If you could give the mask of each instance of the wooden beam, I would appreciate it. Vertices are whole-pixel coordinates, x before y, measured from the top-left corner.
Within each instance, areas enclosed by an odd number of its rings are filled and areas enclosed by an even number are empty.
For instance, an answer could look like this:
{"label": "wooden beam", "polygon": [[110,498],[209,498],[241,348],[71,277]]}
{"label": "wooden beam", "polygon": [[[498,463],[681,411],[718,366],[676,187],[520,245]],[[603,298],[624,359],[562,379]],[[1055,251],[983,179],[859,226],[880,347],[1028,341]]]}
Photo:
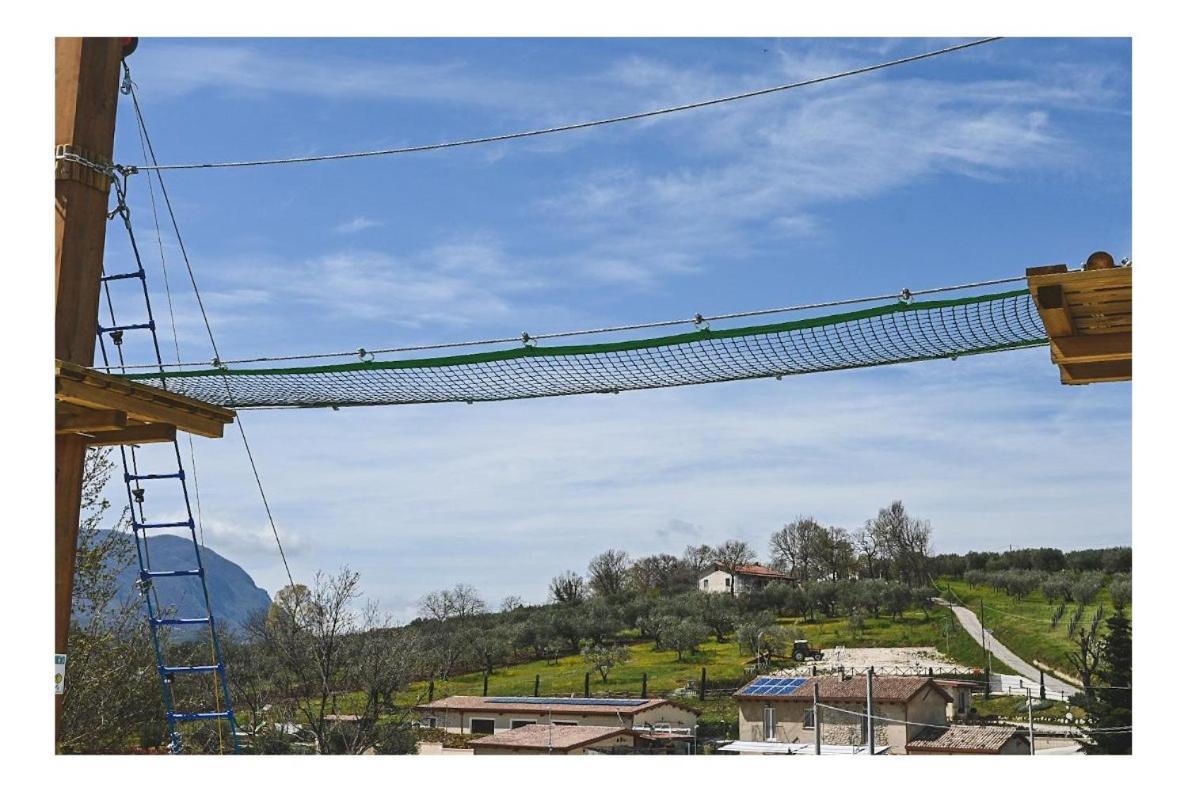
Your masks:
{"label": "wooden beam", "polygon": [[1128,381],[1132,379],[1132,360],[1096,363],[1066,364],[1060,366],[1061,377],[1062,383],[1069,385],[1080,385],[1101,382]]}
{"label": "wooden beam", "polygon": [[1057,274],[1062,274],[1067,272],[1067,265],[1060,264],[1058,265],[1052,265],[1032,267],[1026,269],[1026,277],[1032,277],[1040,275]]}
{"label": "wooden beam", "polygon": [[1132,357],[1132,338],[1130,332],[1058,337],[1051,340],[1052,361],[1058,364],[1075,364],[1118,361],[1129,361]]}
{"label": "wooden beam", "polygon": [[[80,165],[59,162],[55,174],[55,357],[88,366],[93,363],[104,247],[107,224],[108,185],[101,175]],[[122,44],[115,38],[56,38],[55,43],[55,146],[82,155],[94,162],[110,162],[112,158]],[[67,654],[79,523],[85,447],[79,436],[55,436],[55,654]],[[62,704],[60,695],[55,695],[55,729],[60,729]]]}
{"label": "wooden beam", "polygon": [[60,434],[83,433],[88,433],[104,431],[118,431],[128,426],[128,413],[117,410],[101,410],[87,409],[75,406],[73,411],[64,411],[56,416],[56,433]]}
{"label": "wooden beam", "polygon": [[117,408],[127,413],[129,417],[147,422],[161,422],[174,425],[181,430],[211,438],[221,438],[225,422],[179,408],[157,403],[138,393],[122,393],[107,387],[96,386],[89,383],[59,377],[56,385],[57,395],[67,402],[94,408]]}
{"label": "wooden beam", "polygon": [[1043,285],[1035,289],[1033,296],[1039,313],[1050,338],[1075,335],[1077,331],[1074,320],[1064,294],[1063,288],[1059,285]]}
{"label": "wooden beam", "polygon": [[147,424],[135,424],[118,431],[106,432],[100,432],[82,436],[85,445],[90,447],[172,442],[176,440],[177,427],[173,425],[160,423],[149,423]]}

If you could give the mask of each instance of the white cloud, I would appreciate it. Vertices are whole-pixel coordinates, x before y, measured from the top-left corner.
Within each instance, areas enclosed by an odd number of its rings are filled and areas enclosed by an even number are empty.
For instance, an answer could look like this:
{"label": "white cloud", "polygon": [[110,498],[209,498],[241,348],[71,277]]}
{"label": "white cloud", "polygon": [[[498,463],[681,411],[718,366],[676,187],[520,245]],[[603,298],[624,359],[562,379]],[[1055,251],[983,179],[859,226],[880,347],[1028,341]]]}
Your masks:
{"label": "white cloud", "polygon": [[340,234],[353,234],[365,230],[382,226],[382,222],[363,216],[355,216],[336,225],[334,231]]}

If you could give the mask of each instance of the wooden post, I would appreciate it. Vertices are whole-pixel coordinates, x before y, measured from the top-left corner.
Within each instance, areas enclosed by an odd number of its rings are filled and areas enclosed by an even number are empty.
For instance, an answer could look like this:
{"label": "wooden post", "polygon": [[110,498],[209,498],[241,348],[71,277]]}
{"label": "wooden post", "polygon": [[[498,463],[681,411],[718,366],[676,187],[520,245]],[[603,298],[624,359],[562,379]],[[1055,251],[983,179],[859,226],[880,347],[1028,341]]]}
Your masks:
{"label": "wooden post", "polygon": [[874,667],[868,667],[867,674],[866,696],[867,708],[867,719],[868,755],[875,755],[875,733],[873,687],[874,671]]}
{"label": "wooden post", "polygon": [[539,697],[540,681],[540,675],[536,673],[533,694],[534,697]]}
{"label": "wooden post", "polygon": [[433,680],[430,680],[428,687],[428,702],[432,702],[434,698],[435,685]]}
{"label": "wooden post", "polygon": [[813,711],[814,733],[814,751],[817,756],[821,755],[822,732],[822,721],[819,709],[819,683],[814,680],[813,687]]}
{"label": "wooden post", "polygon": [[701,674],[699,690],[699,700],[703,702],[705,701],[706,690],[707,672],[706,667],[703,666],[701,670]]}
{"label": "wooden post", "polygon": [[486,697],[488,694],[488,690],[489,672],[484,671],[483,678],[483,683],[482,696]]}
{"label": "wooden post", "polygon": [[586,672],[584,676],[584,694],[585,698],[590,698],[590,673]]}
{"label": "wooden post", "polygon": [[1039,696],[1040,700],[1046,700],[1045,676],[1044,671],[1040,669],[1039,674],[1040,677],[1039,682]]}
{"label": "wooden post", "polygon": [[645,671],[642,676],[641,698],[646,699],[648,694],[647,685],[647,674]]}
{"label": "wooden post", "polygon": [[[59,160],[55,169],[55,357],[85,366],[93,365],[100,287],[107,220],[109,179],[86,166]],[[57,38],[55,44],[55,145],[92,162],[110,164],[113,151],[119,72],[123,43],[117,38]],[[55,436],[55,653],[67,655],[85,450],[84,439],[76,435]],[[55,696],[56,727],[61,721],[61,696]]]}

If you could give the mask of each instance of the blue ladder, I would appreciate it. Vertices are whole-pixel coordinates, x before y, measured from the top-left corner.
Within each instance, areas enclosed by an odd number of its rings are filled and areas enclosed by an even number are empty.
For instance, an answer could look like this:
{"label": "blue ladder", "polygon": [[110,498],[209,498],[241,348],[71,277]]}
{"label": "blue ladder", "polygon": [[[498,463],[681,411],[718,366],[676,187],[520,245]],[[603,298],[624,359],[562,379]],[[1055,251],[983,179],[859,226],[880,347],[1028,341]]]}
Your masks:
{"label": "blue ladder", "polygon": [[[202,560],[180,448],[175,438],[172,444],[177,471],[157,474],[138,472],[135,444],[119,447],[139,567],[138,589],[144,598],[162,694],[171,754],[183,752],[183,740],[178,723],[211,720],[228,722],[233,753],[239,754],[239,735]],[[120,368],[124,364],[122,348],[125,331],[147,330],[150,334],[158,365],[162,364],[156,324],[153,318],[146,277],[125,201],[125,187],[114,181],[119,204],[112,217],[118,216],[123,220],[137,265],[137,271],[103,276],[102,284],[111,321],[109,326],[98,325],[97,338],[104,365],[111,368],[104,336],[109,337],[117,351]],[[170,666],[165,660],[160,632],[161,628],[207,626],[214,663]],[[194,564],[192,568],[157,570],[152,569],[147,533],[149,529],[188,529],[193,546]],[[175,709],[173,685],[175,676],[217,674],[223,709],[195,712]],[[200,583],[205,612],[203,616],[184,618],[168,616],[157,597],[153,582],[162,579],[195,579]],[[149,522],[144,511],[145,482],[160,486],[175,481],[184,504],[185,520]],[[142,290],[147,322],[128,325],[117,325],[110,289],[111,282],[138,279]]]}

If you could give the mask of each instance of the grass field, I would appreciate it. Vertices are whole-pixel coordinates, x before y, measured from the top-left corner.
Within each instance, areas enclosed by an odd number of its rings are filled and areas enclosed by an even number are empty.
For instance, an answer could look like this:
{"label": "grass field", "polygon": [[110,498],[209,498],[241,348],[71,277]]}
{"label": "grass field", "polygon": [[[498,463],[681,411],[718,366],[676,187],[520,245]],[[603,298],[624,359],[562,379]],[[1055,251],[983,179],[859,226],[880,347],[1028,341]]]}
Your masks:
{"label": "grass field", "polygon": [[[860,635],[851,630],[847,619],[830,619],[807,622],[796,619],[782,619],[780,623],[797,628],[815,647],[897,647],[934,646],[964,666],[981,667],[985,664],[981,648],[950,617],[949,612],[938,608],[926,615],[921,611],[909,611],[901,619],[868,619]],[[732,640],[719,644],[712,640],[699,645],[699,651],[679,659],[672,651],[656,651],[650,643],[632,645],[630,661],[613,669],[604,683],[596,672],[591,674],[591,693],[640,693],[643,674],[647,674],[649,696],[663,695],[698,679],[704,666],[710,685],[739,686],[749,678],[743,667],[748,657],[740,653],[737,643]],[[591,669],[579,655],[570,655],[552,663],[540,660],[509,666],[495,671],[489,676],[488,695],[532,695],[536,676],[540,675],[540,695],[583,695],[585,673]],[[435,698],[456,694],[481,695],[484,677],[480,671],[454,676],[447,682],[434,683]],[[682,700],[703,710],[702,721],[737,721],[737,708],[730,696],[717,696],[700,703],[696,699]],[[417,682],[400,696],[399,703],[415,704],[427,697],[427,683]],[[340,697],[340,712],[350,712],[351,699]],[[993,667],[1008,672],[997,660]]]}
{"label": "grass field", "polygon": [[[988,587],[971,585],[958,580],[938,580],[937,585],[943,589],[951,589],[962,604],[978,613],[984,600],[986,616],[985,624],[995,637],[1019,656],[1032,663],[1038,662],[1067,673],[1072,671],[1068,656],[1074,649],[1074,644],[1067,634],[1067,617],[1073,611],[1070,603],[1064,619],[1053,628],[1050,624],[1051,616],[1059,603],[1050,603],[1037,591],[1022,599],[1011,598]],[[1104,589],[1098,596],[1098,603],[1104,605],[1106,617],[1114,613],[1108,594]],[[1097,606],[1086,607],[1083,625],[1087,626]]]}

